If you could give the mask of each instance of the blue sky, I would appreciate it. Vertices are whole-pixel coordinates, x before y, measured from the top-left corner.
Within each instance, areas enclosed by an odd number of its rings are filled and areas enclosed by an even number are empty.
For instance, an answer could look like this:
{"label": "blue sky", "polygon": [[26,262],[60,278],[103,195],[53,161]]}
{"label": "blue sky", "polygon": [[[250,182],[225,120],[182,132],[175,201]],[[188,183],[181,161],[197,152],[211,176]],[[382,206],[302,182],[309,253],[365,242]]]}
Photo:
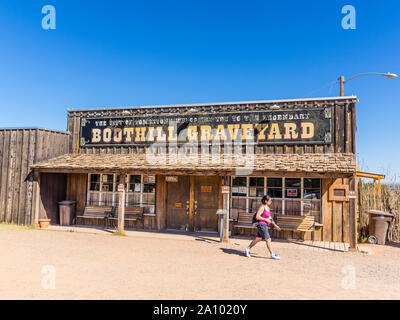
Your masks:
{"label": "blue sky", "polygon": [[[66,128],[66,110],[70,108],[150,105],[337,96],[340,88],[335,81],[341,74],[347,78],[363,72],[392,72],[400,74],[400,4],[399,0],[371,1],[265,1],[136,1],[14,0],[0,2],[0,127],[38,126],[62,130]],[[356,78],[345,85],[345,95],[357,95],[360,101],[357,106],[357,144],[358,160],[364,170],[383,172],[399,179],[400,172],[399,121],[400,79],[390,80],[377,76]],[[348,3],[356,8],[356,30],[344,30],[341,25],[342,16],[341,9]],[[42,7],[49,4],[56,8],[56,30],[42,30]]]}

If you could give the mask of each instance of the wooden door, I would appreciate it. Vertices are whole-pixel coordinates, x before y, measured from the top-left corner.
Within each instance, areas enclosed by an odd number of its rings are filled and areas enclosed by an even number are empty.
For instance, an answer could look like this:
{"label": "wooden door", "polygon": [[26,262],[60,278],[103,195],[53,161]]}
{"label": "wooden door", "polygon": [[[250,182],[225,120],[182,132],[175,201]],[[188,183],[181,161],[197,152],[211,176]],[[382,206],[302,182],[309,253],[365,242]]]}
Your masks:
{"label": "wooden door", "polygon": [[189,217],[190,179],[188,176],[178,176],[178,182],[167,182],[167,212],[166,223],[168,229],[187,230],[188,229]]}
{"label": "wooden door", "polygon": [[194,231],[218,232],[218,219],[216,212],[218,209],[218,200],[220,185],[220,177],[210,176],[197,176],[193,178],[194,184]]}

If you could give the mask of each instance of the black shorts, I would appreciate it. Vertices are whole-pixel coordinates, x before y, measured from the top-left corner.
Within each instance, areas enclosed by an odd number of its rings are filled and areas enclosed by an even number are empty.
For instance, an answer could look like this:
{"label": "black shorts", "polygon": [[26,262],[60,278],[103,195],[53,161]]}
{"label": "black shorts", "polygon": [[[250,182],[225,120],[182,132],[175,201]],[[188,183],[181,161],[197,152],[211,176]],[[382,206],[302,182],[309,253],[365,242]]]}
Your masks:
{"label": "black shorts", "polygon": [[267,225],[262,223],[258,223],[257,228],[258,230],[257,237],[263,238],[261,239],[265,240],[270,238],[270,236],[268,231],[268,227]]}

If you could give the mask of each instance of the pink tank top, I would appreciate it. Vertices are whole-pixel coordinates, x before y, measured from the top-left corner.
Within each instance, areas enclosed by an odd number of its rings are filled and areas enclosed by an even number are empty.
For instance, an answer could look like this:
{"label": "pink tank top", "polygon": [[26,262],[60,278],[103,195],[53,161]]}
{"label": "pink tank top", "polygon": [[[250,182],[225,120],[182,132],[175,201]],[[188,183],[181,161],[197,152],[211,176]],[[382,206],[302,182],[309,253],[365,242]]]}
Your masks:
{"label": "pink tank top", "polygon": [[[260,216],[266,219],[268,219],[272,216],[271,215],[270,211],[267,211],[264,207],[264,213]],[[259,220],[259,223],[267,225],[269,225],[269,223],[265,222],[267,221]]]}

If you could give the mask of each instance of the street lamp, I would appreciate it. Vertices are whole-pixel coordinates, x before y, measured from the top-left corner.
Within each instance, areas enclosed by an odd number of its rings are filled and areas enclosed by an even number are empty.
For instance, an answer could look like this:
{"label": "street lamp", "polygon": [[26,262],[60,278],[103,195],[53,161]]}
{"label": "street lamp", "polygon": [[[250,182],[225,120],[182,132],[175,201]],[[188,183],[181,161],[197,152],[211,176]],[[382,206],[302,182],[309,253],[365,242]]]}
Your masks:
{"label": "street lamp", "polygon": [[389,79],[394,79],[398,77],[398,75],[393,73],[364,73],[353,77],[346,80],[345,81],[344,76],[340,76],[338,80],[340,80],[340,96],[343,96],[344,94],[344,83],[345,83],[355,78],[366,75],[378,75],[383,76]]}

